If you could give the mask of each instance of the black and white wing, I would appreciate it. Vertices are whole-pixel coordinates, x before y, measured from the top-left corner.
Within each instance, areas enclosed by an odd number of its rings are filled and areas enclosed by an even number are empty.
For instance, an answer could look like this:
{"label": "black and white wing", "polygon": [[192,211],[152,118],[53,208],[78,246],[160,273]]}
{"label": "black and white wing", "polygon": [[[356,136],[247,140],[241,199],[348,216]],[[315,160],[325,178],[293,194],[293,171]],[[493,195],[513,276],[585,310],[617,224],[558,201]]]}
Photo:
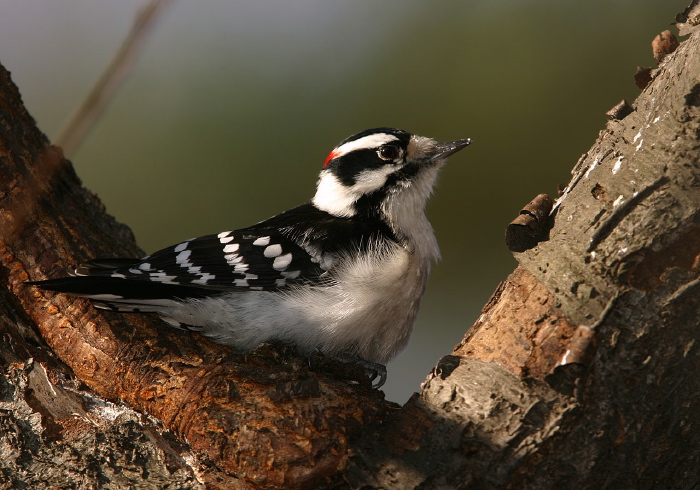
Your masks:
{"label": "black and white wing", "polygon": [[277,230],[263,228],[259,234],[254,227],[245,230],[224,232],[188,240],[166,248],[140,259],[100,259],[92,260],[78,266],[73,276],[30,283],[46,289],[74,294],[91,298],[108,306],[111,301],[123,304],[131,300],[181,300],[191,298],[201,298],[232,291],[271,291],[283,289],[296,284],[312,284],[322,281],[321,276],[331,264],[321,254],[315,254],[313,247],[296,241]]}
{"label": "black and white wing", "polygon": [[140,259],[98,259],[89,261],[77,267],[72,276],[29,283],[45,289],[88,297],[100,305],[124,311],[137,311],[139,305],[156,305],[167,302],[210,297],[233,292],[256,291],[280,291],[296,285],[330,285],[333,281],[332,269],[340,259],[349,253],[357,253],[375,244],[380,236],[392,239],[391,231],[384,225],[375,220],[334,217],[310,204],[305,204],[247,228],[194,238],[166,248]]}

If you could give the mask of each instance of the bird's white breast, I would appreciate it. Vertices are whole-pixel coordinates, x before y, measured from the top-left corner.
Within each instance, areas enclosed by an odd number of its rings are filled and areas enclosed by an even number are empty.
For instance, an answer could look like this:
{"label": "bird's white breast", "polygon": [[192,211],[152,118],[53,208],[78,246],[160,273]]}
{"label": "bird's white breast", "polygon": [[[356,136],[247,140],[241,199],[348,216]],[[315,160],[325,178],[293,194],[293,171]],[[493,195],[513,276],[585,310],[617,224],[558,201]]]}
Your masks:
{"label": "bird's white breast", "polygon": [[328,273],[324,285],[302,285],[283,292],[252,291],[232,292],[222,296],[200,299],[192,299],[162,312],[169,320],[200,327],[203,333],[219,342],[244,350],[254,348],[262,342],[275,339],[295,343],[301,352],[311,352],[318,349],[327,354],[351,354],[383,365],[401,350],[407,343],[429,272],[430,261],[421,260],[416,254],[394,243],[376,244],[375,254],[354,253],[340,258]]}

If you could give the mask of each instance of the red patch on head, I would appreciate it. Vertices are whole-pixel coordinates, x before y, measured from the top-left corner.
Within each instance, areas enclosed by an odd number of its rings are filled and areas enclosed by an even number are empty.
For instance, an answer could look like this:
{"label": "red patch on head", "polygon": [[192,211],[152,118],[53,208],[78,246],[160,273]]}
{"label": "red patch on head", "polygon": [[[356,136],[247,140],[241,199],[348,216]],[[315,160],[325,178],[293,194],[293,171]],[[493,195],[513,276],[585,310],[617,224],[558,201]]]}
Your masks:
{"label": "red patch on head", "polygon": [[329,153],[324,162],[323,167],[323,168],[327,168],[326,167],[330,161],[334,159],[338,154],[336,149],[335,149]]}

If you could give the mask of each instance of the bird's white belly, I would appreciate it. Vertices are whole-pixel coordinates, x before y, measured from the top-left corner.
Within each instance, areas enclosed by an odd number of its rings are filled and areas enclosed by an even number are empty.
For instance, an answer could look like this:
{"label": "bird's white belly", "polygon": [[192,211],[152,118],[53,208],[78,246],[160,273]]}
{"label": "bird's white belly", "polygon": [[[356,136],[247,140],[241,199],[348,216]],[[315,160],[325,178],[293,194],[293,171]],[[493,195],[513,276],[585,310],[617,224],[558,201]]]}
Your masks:
{"label": "bird's white belly", "polygon": [[318,349],[327,354],[351,354],[373,362],[384,364],[401,350],[407,343],[418,308],[430,267],[429,260],[420,261],[414,254],[397,245],[384,248],[381,253],[354,257],[342,262],[343,266],[330,271],[327,284],[318,286],[301,285],[284,292],[250,291],[232,292],[223,296],[190,300],[175,307],[169,307],[160,314],[172,320],[201,328],[202,333],[221,343],[243,350],[249,350],[266,341],[275,339],[295,343],[303,354]]}

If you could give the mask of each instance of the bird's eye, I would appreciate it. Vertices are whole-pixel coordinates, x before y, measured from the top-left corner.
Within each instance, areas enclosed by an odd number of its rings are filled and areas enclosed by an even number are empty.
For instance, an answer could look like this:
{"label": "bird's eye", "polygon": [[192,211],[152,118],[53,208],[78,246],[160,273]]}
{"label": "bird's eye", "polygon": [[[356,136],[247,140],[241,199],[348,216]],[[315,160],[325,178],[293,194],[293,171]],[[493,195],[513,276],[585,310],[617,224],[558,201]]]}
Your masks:
{"label": "bird's eye", "polygon": [[380,147],[378,151],[378,155],[381,159],[386,160],[394,160],[399,154],[399,150],[396,146],[392,145],[385,145]]}

